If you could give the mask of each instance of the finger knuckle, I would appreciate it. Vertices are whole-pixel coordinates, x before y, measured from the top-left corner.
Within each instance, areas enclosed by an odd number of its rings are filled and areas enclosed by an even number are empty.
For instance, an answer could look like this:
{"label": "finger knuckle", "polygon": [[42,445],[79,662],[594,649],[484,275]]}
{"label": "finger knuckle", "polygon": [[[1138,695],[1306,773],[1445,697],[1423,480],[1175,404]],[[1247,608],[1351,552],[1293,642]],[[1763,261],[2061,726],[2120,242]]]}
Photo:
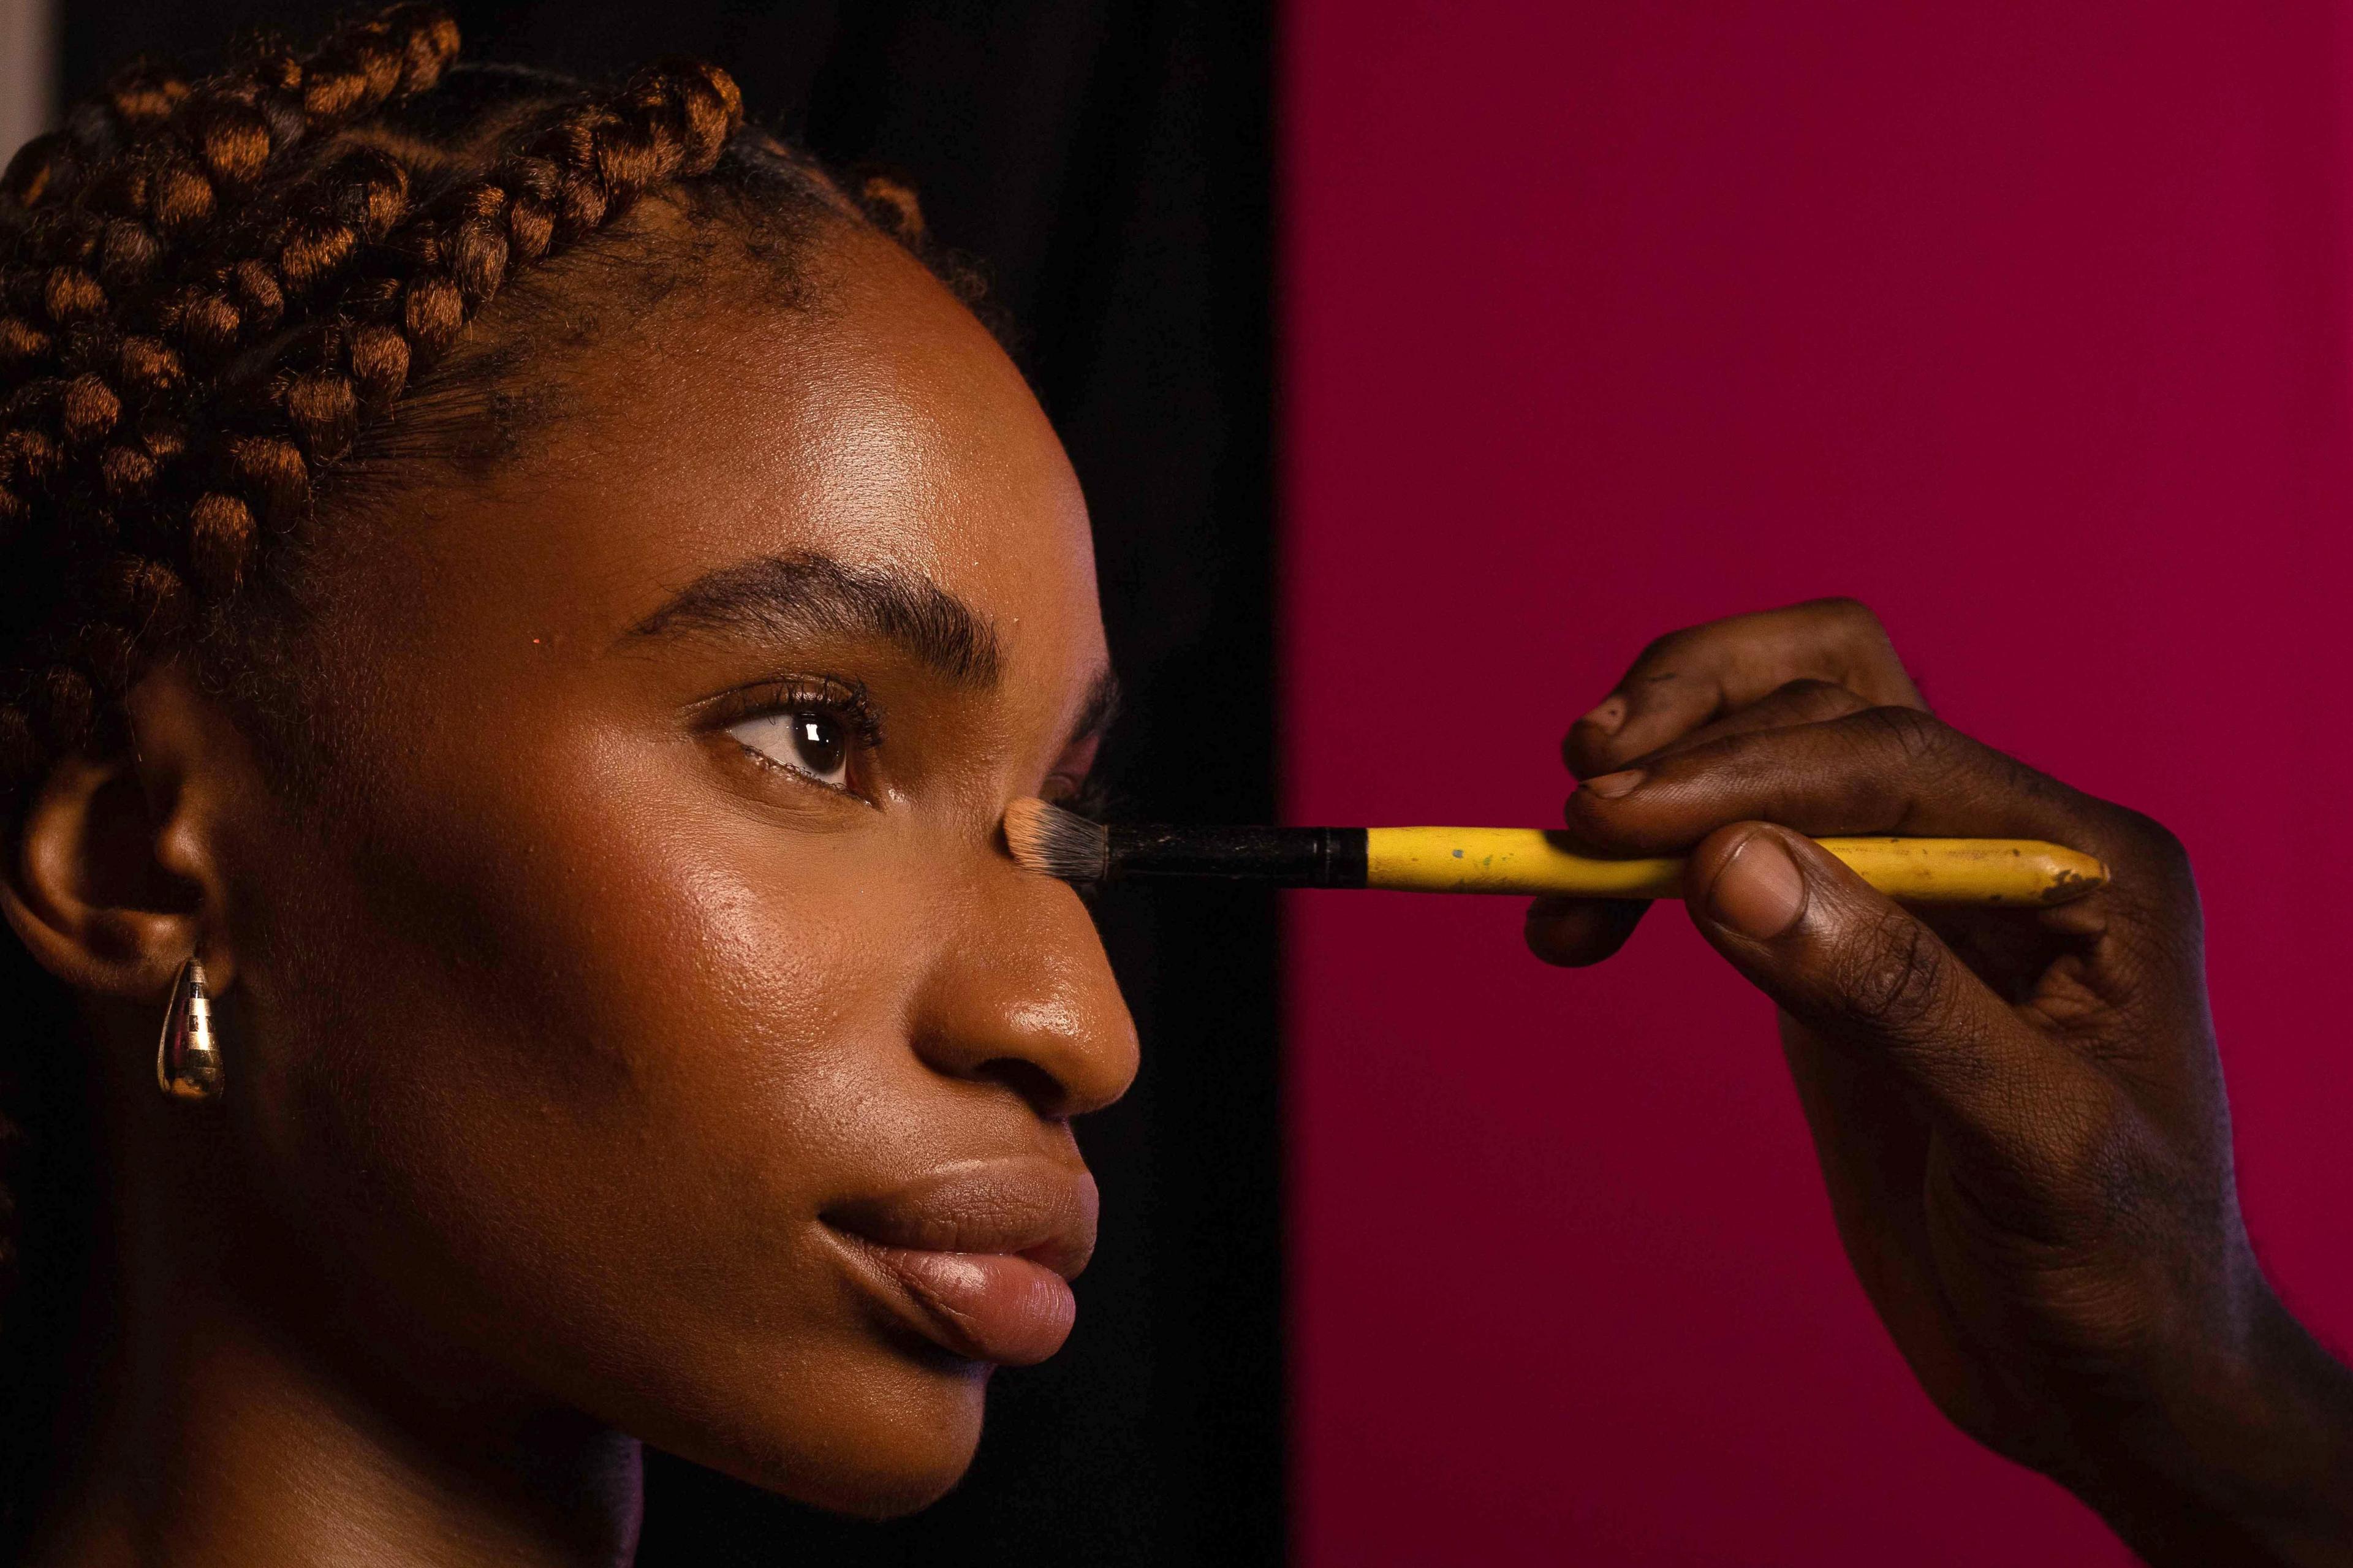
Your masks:
{"label": "finger knuckle", "polygon": [[1847,595],[1831,595],[1809,601],[1799,607],[1854,628],[1880,632],[1883,625],[1876,613],[1860,599]]}
{"label": "finger knuckle", "polygon": [[1813,678],[1802,678],[1784,683],[1774,694],[1775,700],[1799,714],[1810,716],[1818,721],[1840,718],[1869,707],[1867,700],[1840,682]]}
{"label": "finger knuckle", "polygon": [[1643,647],[1634,661],[1634,668],[1639,671],[1658,664],[1673,660],[1683,650],[1687,649],[1694,639],[1704,627],[1683,627],[1665,633],[1652,639]]}
{"label": "finger knuckle", "polygon": [[2141,957],[2155,972],[2168,972],[2182,962],[2195,964],[2202,924],[2195,874],[2189,852],[2179,837],[2156,819],[2130,808],[2081,796],[2090,804],[2084,811],[2085,827],[2079,847],[2095,854],[2108,866],[2112,880],[2106,895],[2113,907],[2134,913],[2132,924],[2141,928]]}
{"label": "finger knuckle", "polygon": [[1852,714],[1848,721],[1860,742],[1882,754],[1891,753],[1908,773],[1937,775],[1948,771],[1957,762],[1960,749],[1957,733],[1936,718],[1916,709],[1896,706],[1873,706]]}
{"label": "finger knuckle", "polygon": [[2126,807],[2113,806],[2113,829],[2133,861],[2143,869],[2168,879],[2188,880],[2191,863],[2187,847],[2174,832],[2147,814]]}
{"label": "finger knuckle", "polygon": [[1932,1026],[1944,1008],[1947,988],[1944,954],[1935,937],[1911,917],[1893,909],[1877,915],[1861,939],[1842,948],[1833,967],[1833,984],[1846,1011],[1886,1037],[1912,1039]]}

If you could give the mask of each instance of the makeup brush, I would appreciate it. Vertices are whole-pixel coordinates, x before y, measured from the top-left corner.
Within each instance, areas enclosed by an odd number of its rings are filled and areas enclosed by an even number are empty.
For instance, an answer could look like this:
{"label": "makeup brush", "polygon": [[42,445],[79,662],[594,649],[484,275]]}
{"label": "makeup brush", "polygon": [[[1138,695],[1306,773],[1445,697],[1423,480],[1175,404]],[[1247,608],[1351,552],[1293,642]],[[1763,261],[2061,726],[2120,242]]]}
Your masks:
{"label": "makeup brush", "polygon": [[[1216,878],[1287,886],[1651,900],[1682,897],[1682,858],[1603,859],[1577,855],[1559,846],[1560,836],[1537,829],[1461,827],[1150,826],[1099,824],[1037,798],[1011,802],[1003,819],[1008,845],[1023,868],[1068,881],[1095,883],[1128,877]],[[1816,842],[1883,892],[1912,902],[2038,906],[2065,902],[2105,884],[2108,871],[2099,859],[2054,844],[2025,839],[1826,837]]]}

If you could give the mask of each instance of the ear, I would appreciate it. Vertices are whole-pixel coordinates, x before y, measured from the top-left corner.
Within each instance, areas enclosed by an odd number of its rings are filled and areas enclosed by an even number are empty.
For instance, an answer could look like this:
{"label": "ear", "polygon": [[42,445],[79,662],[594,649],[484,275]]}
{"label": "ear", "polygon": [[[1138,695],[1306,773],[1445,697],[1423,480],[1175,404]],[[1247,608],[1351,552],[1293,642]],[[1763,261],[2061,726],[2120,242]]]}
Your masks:
{"label": "ear", "polygon": [[201,950],[211,990],[226,990],[236,965],[223,921],[227,905],[222,848],[239,774],[249,770],[249,754],[225,715],[175,664],[152,670],[131,693],[132,746],[111,757],[72,756],[58,762],[28,803],[16,855],[0,881],[0,910],[36,960],[78,992],[131,1001],[161,1001],[189,955]]}

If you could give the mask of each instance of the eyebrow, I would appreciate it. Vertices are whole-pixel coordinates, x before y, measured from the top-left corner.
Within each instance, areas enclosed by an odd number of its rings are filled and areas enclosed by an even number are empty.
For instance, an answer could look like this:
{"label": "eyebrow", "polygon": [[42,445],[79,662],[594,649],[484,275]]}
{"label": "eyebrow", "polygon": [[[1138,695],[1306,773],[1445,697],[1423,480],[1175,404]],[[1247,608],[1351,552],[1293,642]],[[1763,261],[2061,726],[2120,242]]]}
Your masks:
{"label": "eyebrow", "polygon": [[851,566],[825,554],[810,552],[761,558],[716,570],[693,581],[625,633],[623,642],[709,632],[733,632],[770,637],[816,634],[879,637],[897,644],[937,674],[962,684],[986,688],[997,684],[1005,664],[1002,644],[986,616],[924,574],[894,567]]}

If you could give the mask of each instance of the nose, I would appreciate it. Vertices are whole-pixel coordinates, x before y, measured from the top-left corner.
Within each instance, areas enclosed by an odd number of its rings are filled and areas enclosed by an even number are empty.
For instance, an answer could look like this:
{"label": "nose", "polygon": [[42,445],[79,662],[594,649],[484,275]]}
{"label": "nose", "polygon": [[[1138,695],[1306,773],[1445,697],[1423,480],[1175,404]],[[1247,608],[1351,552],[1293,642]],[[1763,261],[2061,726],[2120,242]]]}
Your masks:
{"label": "nose", "polygon": [[936,1070],[958,1078],[999,1083],[1018,1094],[1041,1116],[1062,1119],[1103,1108],[1124,1094],[1138,1068],[1136,1031],[1093,923],[1079,896],[1067,885],[1006,865],[990,869],[957,921],[957,931],[922,993],[914,1035],[916,1051]]}

